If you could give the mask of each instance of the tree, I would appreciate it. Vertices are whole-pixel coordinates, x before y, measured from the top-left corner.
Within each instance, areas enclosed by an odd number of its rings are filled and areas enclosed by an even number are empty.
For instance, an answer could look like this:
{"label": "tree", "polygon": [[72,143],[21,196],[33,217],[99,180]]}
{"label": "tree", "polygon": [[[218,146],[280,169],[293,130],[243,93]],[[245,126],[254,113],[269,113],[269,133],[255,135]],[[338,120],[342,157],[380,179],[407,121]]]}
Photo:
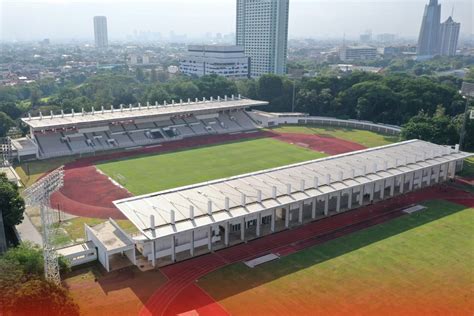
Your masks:
{"label": "tree", "polygon": [[158,81],[158,77],[157,73],[156,68],[152,68],[150,75],[150,82],[154,83]]}
{"label": "tree", "polygon": [[[42,250],[37,246],[26,243],[10,249],[0,258],[0,314],[13,315],[79,315],[79,310],[77,305],[73,301],[66,289],[44,280],[43,267],[43,259]],[[64,260],[60,260],[60,264],[64,264]]]}
{"label": "tree", "polygon": [[223,97],[223,96],[227,95],[229,96],[233,94],[237,94],[237,88],[236,83],[224,77],[220,76],[213,74],[215,75],[207,75],[202,77],[195,81],[195,83],[199,89],[200,92],[200,96],[208,98],[213,97],[215,98],[219,96]]}
{"label": "tree", "polygon": [[283,81],[281,77],[277,75],[267,74],[260,77],[258,83],[258,97],[266,101],[270,102],[275,99],[283,95]]}
{"label": "tree", "polygon": [[6,136],[11,127],[15,126],[15,122],[6,114],[4,112],[0,112],[0,137],[2,137]]}
{"label": "tree", "polygon": [[449,117],[445,115],[445,110],[439,105],[436,112],[433,117],[422,111],[417,115],[409,120],[407,124],[403,125],[401,137],[404,139],[420,139],[438,144],[451,145],[457,143],[459,136],[454,121]]}
{"label": "tree", "polygon": [[13,226],[17,225],[21,223],[23,219],[23,215],[25,208],[25,204],[23,199],[20,195],[18,190],[18,186],[8,180],[5,174],[0,174],[0,209],[2,209],[4,222],[5,226]]}
{"label": "tree", "polygon": [[11,119],[15,120],[22,116],[22,111],[16,106],[14,102],[6,101],[4,102],[0,102],[0,112],[3,112],[8,115]]}
{"label": "tree", "polygon": [[136,70],[136,79],[140,82],[144,82],[145,80],[145,75],[143,69],[141,67],[137,67]]}

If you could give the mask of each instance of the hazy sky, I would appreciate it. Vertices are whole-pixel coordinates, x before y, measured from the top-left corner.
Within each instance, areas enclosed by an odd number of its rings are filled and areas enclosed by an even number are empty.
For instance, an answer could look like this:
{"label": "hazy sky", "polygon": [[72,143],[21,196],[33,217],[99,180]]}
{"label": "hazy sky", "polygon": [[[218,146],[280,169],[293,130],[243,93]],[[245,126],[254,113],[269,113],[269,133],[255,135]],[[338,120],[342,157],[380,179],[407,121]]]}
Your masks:
{"label": "hazy sky", "polygon": [[[226,33],[235,32],[235,0],[54,0],[0,0],[0,38],[22,40],[46,38],[57,39],[93,39],[92,16],[105,14],[108,18],[109,39],[120,39],[136,30],[159,32],[166,35],[172,30],[179,34],[186,33],[192,37],[201,35],[207,32],[217,32]],[[417,37],[419,30],[424,6],[430,0],[290,0],[290,21],[289,32],[290,37],[342,38],[344,32],[350,39],[369,29],[376,33],[392,33],[407,37]],[[443,21],[449,16],[454,4],[454,19],[462,23],[461,34],[473,34],[474,0],[441,0]]]}

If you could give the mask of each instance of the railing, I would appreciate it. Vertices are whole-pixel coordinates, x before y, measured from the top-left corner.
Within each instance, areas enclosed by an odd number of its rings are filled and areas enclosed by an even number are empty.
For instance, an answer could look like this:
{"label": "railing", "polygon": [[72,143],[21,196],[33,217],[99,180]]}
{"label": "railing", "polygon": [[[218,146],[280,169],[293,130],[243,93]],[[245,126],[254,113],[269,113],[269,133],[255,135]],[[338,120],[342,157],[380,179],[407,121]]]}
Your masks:
{"label": "railing", "polygon": [[344,120],[335,118],[327,117],[306,117],[302,118],[298,118],[298,124],[311,124],[329,126],[333,126],[351,128],[367,130],[393,135],[399,135],[401,132],[401,127],[393,125],[383,124],[379,124],[368,121],[350,120]]}

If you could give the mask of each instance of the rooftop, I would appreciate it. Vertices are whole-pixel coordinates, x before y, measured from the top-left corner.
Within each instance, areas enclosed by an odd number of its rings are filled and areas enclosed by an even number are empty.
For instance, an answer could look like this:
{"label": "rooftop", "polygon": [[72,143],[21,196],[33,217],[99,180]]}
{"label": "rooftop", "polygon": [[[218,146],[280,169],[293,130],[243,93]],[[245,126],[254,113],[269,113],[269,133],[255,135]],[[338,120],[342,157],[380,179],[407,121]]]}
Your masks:
{"label": "rooftop", "polygon": [[213,181],[116,201],[114,203],[117,207],[146,237],[153,239],[231,219],[241,217],[267,209],[298,202],[303,200],[348,188],[355,187],[377,180],[391,177],[437,164],[464,158],[471,155],[448,147],[417,140],[403,142],[325,158]]}
{"label": "rooftop", "polygon": [[107,251],[119,250],[130,246],[134,244],[123,232],[123,231],[118,228],[109,220],[90,228],[93,233],[102,243],[106,248]]}
{"label": "rooftop", "polygon": [[55,115],[51,112],[50,115],[42,115],[35,117],[22,118],[22,121],[33,129],[48,129],[58,127],[82,125],[95,125],[124,120],[135,120],[151,118],[161,116],[171,116],[181,114],[194,114],[243,108],[265,105],[269,103],[265,101],[258,101],[239,97],[227,97],[215,99],[190,102],[190,100],[183,102],[182,100],[168,104],[158,105],[160,104],[141,106],[142,105],[134,106],[130,105],[126,107],[122,105],[119,109],[111,107],[110,109],[93,110],[90,112],[85,112]]}

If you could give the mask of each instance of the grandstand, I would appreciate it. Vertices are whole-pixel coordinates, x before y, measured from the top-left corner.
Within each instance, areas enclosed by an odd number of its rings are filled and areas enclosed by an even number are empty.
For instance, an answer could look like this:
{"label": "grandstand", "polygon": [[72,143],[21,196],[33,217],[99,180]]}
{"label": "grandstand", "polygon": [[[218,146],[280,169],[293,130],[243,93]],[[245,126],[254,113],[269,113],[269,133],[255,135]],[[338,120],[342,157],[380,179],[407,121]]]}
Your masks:
{"label": "grandstand", "polygon": [[75,113],[55,115],[52,111],[48,116],[41,114],[37,117],[28,117],[21,120],[30,128],[29,140],[36,146],[36,158],[41,159],[79,154],[92,153],[114,149],[153,145],[168,141],[197,136],[243,132],[257,129],[258,125],[246,112],[247,108],[266,105],[267,102],[242,98],[241,95],[214,99],[214,98],[183,102],[183,101],[153,105],[123,106],[107,109],[103,107],[98,111],[94,109],[90,112],[83,111],[79,113]]}

